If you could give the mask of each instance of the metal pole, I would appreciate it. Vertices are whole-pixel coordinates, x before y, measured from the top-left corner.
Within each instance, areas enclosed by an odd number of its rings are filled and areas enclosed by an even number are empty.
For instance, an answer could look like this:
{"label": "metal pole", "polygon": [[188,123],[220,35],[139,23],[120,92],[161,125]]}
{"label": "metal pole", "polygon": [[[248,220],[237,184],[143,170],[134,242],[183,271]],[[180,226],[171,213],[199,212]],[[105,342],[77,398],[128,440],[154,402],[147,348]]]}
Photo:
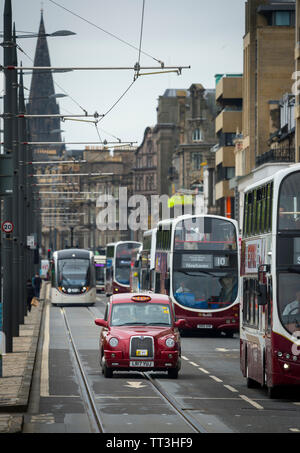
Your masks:
{"label": "metal pole", "polygon": [[[19,172],[19,201],[18,206],[20,223],[19,224],[20,250],[20,259],[19,263],[20,275],[20,291],[21,309],[20,314],[22,318],[27,313],[26,294],[26,278],[25,255],[26,240],[25,231],[25,205],[26,201],[25,194],[25,154],[26,150],[24,145],[19,145],[19,165],[20,163]],[[24,89],[23,80],[23,74],[21,71],[19,82],[19,111],[24,113],[25,111]],[[20,140],[25,140],[26,130],[26,120],[22,118],[18,120],[18,132]]]}
{"label": "metal pole", "polygon": [[[12,293],[13,311],[12,315],[13,325],[13,336],[19,336],[19,324],[24,322],[24,319],[20,318],[21,311],[20,304],[20,295],[19,257],[20,253],[19,246],[19,218],[18,214],[19,192],[19,171],[18,126],[17,120],[15,115],[18,111],[18,81],[17,72],[13,70],[12,79],[12,128],[13,162],[13,185],[12,208],[12,217],[14,226],[12,250],[12,266],[14,282],[12,289]],[[13,33],[13,47],[12,52],[13,60],[17,65],[17,56],[15,34],[15,26],[14,24]]]}
{"label": "metal pole", "polygon": [[[12,243],[10,235],[4,234],[2,240],[2,255],[3,277],[3,317],[4,331],[6,338],[6,353],[13,352],[12,327],[12,313],[13,309],[12,304]],[[9,65],[12,61],[12,15],[11,0],[5,0],[4,13],[4,65]],[[12,72],[4,70],[5,83],[4,106],[4,113],[11,114],[12,110]],[[12,154],[12,121],[7,115],[4,119],[4,154]],[[3,221],[12,220],[12,196],[7,195],[4,199]]]}

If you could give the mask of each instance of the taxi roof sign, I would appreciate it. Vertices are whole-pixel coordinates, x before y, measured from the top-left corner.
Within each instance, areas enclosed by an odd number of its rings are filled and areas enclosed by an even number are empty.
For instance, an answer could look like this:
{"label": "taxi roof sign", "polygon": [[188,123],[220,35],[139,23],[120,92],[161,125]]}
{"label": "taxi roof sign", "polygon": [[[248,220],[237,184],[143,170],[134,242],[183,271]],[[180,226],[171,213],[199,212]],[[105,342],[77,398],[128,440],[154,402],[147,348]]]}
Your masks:
{"label": "taxi roof sign", "polygon": [[147,302],[151,300],[151,297],[147,295],[136,295],[131,298],[132,301],[137,302]]}

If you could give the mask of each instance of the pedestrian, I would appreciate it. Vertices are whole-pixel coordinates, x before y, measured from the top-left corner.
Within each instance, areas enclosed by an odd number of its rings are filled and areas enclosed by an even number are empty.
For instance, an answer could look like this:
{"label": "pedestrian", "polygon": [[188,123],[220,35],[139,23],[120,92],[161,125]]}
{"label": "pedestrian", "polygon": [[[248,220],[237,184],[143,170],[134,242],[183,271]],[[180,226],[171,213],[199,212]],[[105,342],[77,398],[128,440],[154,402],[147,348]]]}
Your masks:
{"label": "pedestrian", "polygon": [[32,281],[34,290],[34,296],[38,298],[39,298],[40,294],[40,289],[42,280],[41,279],[38,273],[36,273]]}
{"label": "pedestrian", "polygon": [[27,308],[30,313],[31,310],[31,303],[32,299],[35,295],[34,289],[32,283],[30,279],[28,279],[26,284],[27,300],[26,299],[27,304]]}

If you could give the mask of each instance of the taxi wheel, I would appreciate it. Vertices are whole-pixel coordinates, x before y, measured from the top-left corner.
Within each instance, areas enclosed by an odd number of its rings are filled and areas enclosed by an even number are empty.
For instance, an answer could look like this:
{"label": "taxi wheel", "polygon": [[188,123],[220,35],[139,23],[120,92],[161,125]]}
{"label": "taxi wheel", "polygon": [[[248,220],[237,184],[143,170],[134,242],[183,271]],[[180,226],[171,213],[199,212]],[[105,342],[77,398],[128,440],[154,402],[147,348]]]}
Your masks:
{"label": "taxi wheel", "polygon": [[177,379],[178,378],[178,374],[179,372],[178,368],[171,368],[173,369],[168,369],[168,377],[173,379]]}
{"label": "taxi wheel", "polygon": [[113,370],[110,368],[106,366],[108,365],[104,364],[102,370],[103,373],[105,378],[112,378],[113,374]]}

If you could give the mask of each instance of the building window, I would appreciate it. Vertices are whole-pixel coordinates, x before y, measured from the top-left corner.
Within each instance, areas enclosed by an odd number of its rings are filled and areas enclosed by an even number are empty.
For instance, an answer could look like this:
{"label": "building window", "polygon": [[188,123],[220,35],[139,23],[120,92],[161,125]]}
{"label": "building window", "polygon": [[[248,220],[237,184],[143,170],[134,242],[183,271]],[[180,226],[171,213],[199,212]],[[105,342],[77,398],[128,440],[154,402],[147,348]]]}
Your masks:
{"label": "building window", "polygon": [[192,155],[193,169],[196,170],[200,170],[201,168],[201,163],[203,162],[202,155],[201,153],[193,153]]}
{"label": "building window", "polygon": [[276,26],[290,26],[291,24],[291,13],[288,11],[277,11],[275,12],[274,13],[273,20],[273,24]]}
{"label": "building window", "polygon": [[195,141],[201,141],[202,139],[202,132],[200,128],[195,128],[197,129],[194,129],[192,136],[192,140]]}

